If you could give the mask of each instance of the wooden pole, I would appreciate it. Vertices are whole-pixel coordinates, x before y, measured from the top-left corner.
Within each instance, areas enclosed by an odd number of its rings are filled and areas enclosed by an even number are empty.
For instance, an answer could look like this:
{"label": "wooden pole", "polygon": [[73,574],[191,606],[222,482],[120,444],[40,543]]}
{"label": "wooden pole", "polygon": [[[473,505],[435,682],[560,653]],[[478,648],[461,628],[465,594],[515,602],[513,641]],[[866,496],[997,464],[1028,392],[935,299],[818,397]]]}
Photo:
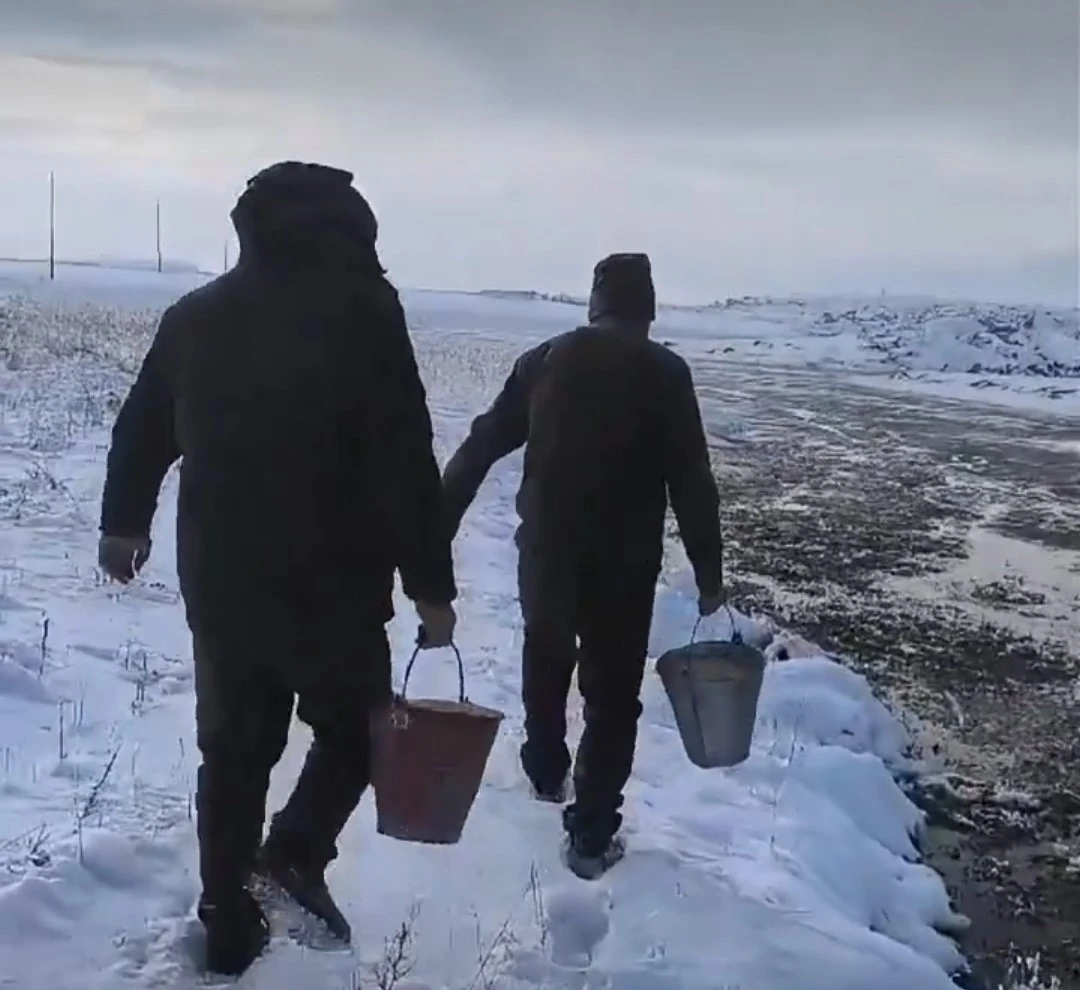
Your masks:
{"label": "wooden pole", "polygon": [[159,199],[156,203],[155,217],[156,221],[156,245],[157,267],[158,274],[163,271],[163,262],[161,240],[161,204]]}
{"label": "wooden pole", "polygon": [[50,172],[49,179],[49,188],[50,192],[49,207],[49,276],[50,280],[55,280],[55,176],[53,172]]}

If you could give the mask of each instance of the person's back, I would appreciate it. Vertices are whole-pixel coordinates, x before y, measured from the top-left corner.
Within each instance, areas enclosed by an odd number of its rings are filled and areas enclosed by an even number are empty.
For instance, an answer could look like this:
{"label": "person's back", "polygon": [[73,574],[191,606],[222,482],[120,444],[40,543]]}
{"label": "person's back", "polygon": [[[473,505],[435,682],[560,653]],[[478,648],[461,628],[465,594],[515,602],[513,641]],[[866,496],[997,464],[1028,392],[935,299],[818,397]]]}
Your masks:
{"label": "person's back", "polygon": [[368,405],[380,400],[369,373],[374,361],[365,351],[392,318],[396,297],[375,278],[355,273],[351,285],[340,272],[313,272],[281,280],[253,265],[242,265],[173,309],[176,332],[170,339],[178,446],[182,454],[180,504],[180,573],[185,585],[198,589],[196,611],[209,610],[228,591],[233,599],[250,584],[261,599],[264,590],[313,599],[344,593],[366,602],[362,591],[378,592],[384,615],[393,564],[374,503],[382,478],[366,425],[373,417]]}
{"label": "person's back", "polygon": [[[420,485],[402,484],[396,465],[419,463],[414,448],[430,437],[431,427],[396,291],[385,278],[374,250],[375,217],[342,171],[294,167],[253,182],[232,213],[242,251],[236,268],[180,300],[165,313],[148,361],[147,375],[158,377],[174,404],[172,458],[182,456],[178,530],[178,569],[190,618],[197,628],[242,620],[246,604],[258,611],[268,595],[284,596],[299,604],[329,608],[348,601],[380,623],[390,617],[394,565],[402,562],[413,584],[430,583],[422,571],[447,570],[443,562],[409,566],[439,540],[415,531],[437,517],[437,505],[402,507],[401,492],[435,492],[436,465]],[[132,501],[147,503],[141,489],[129,485],[105,490],[106,529],[131,529]],[[122,443],[114,446],[113,461],[142,455],[147,478],[156,474],[155,458]],[[387,514],[402,521],[388,528]]]}
{"label": "person's back", "polygon": [[545,350],[530,391],[523,477],[518,506],[525,542],[557,543],[567,549],[585,556],[618,552],[634,557],[659,552],[666,504],[667,434],[677,356],[642,335],[627,333],[618,327],[584,326],[553,340]]}

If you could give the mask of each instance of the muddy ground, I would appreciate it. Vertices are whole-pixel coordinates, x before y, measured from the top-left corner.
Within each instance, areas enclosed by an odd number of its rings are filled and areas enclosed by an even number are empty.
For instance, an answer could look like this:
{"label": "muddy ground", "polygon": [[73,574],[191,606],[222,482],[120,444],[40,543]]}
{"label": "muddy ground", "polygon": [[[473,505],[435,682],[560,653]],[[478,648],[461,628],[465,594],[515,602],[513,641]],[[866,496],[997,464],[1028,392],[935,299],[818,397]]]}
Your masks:
{"label": "muddy ground", "polygon": [[1042,979],[1055,975],[1066,989],[1080,988],[1080,420],[874,391],[822,373],[719,365],[696,369],[724,498],[730,583],[740,605],[761,609],[827,648],[843,654],[906,713],[932,772],[916,796],[931,815],[924,850],[929,862],[945,876],[958,908],[974,923],[964,946],[974,968],[972,985],[997,989],[1018,955],[1040,955]]}

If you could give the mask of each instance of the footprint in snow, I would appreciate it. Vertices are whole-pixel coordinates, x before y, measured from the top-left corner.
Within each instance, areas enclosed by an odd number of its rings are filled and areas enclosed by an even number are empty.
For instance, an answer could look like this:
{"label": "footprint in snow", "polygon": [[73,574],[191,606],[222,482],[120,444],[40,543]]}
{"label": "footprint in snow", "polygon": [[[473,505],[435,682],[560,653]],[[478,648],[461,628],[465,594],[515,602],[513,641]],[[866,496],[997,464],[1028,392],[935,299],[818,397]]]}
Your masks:
{"label": "footprint in snow", "polygon": [[583,968],[591,964],[597,948],[610,931],[609,903],[605,891],[583,892],[571,890],[556,892],[547,902],[546,922],[551,943],[552,961],[559,966]]}

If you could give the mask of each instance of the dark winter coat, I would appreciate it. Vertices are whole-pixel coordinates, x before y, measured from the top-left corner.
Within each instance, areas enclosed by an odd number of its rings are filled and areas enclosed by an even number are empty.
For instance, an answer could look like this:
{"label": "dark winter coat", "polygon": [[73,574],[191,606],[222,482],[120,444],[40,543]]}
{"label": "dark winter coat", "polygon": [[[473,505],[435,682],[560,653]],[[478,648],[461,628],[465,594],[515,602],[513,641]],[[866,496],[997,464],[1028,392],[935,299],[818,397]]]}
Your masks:
{"label": "dark winter coat", "polygon": [[113,429],[100,526],[107,535],[147,535],[163,478],[172,463],[182,458],[178,516],[178,572],[192,627],[208,629],[289,611],[315,622],[324,611],[386,621],[390,616],[394,568],[400,569],[405,593],[412,599],[446,604],[456,593],[429,414],[399,298],[377,262],[374,215],[345,172],[287,162],[255,177],[232,213],[241,248],[237,267],[169,307]]}
{"label": "dark winter coat", "polygon": [[470,433],[444,469],[443,485],[450,524],[455,531],[493,462],[520,447],[525,446],[523,475],[516,505],[521,520],[518,545],[533,557],[615,568],[640,574],[659,570],[662,556],[664,518],[669,496],[701,592],[719,591],[722,579],[719,501],[690,370],[681,357],[646,336],[652,301],[641,296],[641,324],[628,325],[611,315],[595,292],[591,315],[602,324],[580,328],[543,343],[520,357],[491,407],[473,421]]}

